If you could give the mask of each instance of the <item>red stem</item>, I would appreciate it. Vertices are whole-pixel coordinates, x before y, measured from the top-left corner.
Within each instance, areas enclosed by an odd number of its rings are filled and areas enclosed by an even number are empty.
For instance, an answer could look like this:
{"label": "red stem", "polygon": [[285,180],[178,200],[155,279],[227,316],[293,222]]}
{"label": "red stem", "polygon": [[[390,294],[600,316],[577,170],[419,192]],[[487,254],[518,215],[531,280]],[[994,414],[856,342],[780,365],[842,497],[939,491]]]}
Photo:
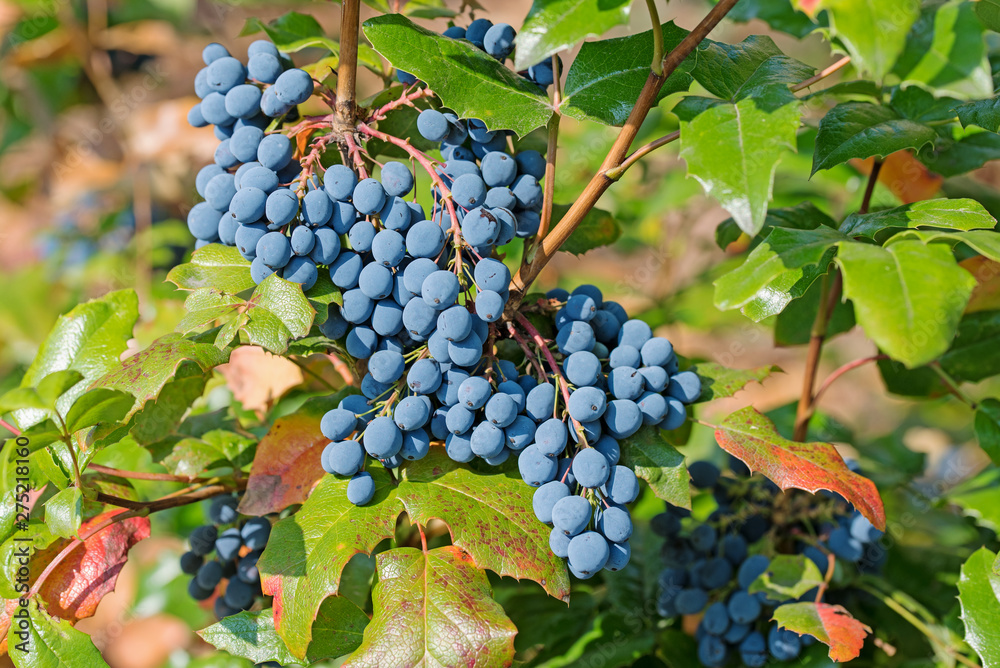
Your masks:
{"label": "red stem", "polygon": [[361,155],[361,149],[356,142],[352,133],[348,132],[343,135],[348,148],[348,152],[354,161],[356,169],[362,179],[368,178],[368,173]]}
{"label": "red stem", "polygon": [[130,479],[192,483],[200,482],[197,477],[188,477],[163,473],[158,473],[135,471],[122,470],[104,466],[97,464],[89,464],[88,470],[108,475]]}
{"label": "red stem", "polygon": [[871,362],[890,359],[888,355],[882,354],[872,356],[855,360],[844,365],[832,372],[822,383],[815,393],[812,401],[813,405],[817,404],[822,394],[827,390],[829,386],[841,376],[850,371]]}
{"label": "red stem", "polygon": [[519,334],[512,322],[507,322],[508,329],[512,337],[518,344],[525,353],[528,360],[535,366],[538,373],[540,382],[545,382],[545,373],[540,361],[537,356],[530,348],[527,341]]}
{"label": "red stem", "polygon": [[14,426],[4,420],[0,419],[0,426],[6,429],[16,436],[20,436],[22,432]]}
{"label": "red stem", "polygon": [[389,112],[403,106],[414,106],[413,102],[418,99],[425,97],[432,97],[436,94],[428,88],[418,88],[410,92],[406,92],[398,99],[390,102],[377,109],[372,111],[371,115],[364,122],[375,122],[384,119]]}

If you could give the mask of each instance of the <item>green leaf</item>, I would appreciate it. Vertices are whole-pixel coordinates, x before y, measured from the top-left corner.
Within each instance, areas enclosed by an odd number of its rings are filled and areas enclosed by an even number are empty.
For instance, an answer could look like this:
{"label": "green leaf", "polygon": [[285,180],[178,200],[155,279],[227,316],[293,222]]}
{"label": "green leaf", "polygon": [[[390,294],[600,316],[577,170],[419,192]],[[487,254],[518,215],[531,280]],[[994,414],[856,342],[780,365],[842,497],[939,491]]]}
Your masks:
{"label": "green leaf", "polygon": [[[814,7],[814,11],[826,10],[829,18],[830,33],[842,43],[851,57],[855,67],[879,80],[889,73],[904,48],[908,32],[919,16],[921,0],[895,0],[889,3],[882,0],[819,0],[810,4]],[[800,4],[804,4],[804,0],[796,0]]]}
{"label": "green leaf", "polygon": [[844,295],[854,302],[857,321],[873,341],[888,354],[911,368],[931,361],[946,351],[955,335],[956,329],[976,282],[970,274],[959,267],[949,249],[914,241],[901,241],[884,248],[856,242],[842,242],[836,260],[843,273]]}
{"label": "green leaf", "polygon": [[809,558],[802,555],[794,555],[778,554],[772,558],[767,570],[759,576],[747,590],[751,593],[763,592],[767,598],[773,601],[782,602],[802,597],[805,593],[824,582],[823,574],[814,562]]}
{"label": "green leaf", "polygon": [[[134,291],[125,290],[110,293],[102,297],[81,304],[59,318],[21,381],[21,387],[35,387],[49,374],[68,369],[78,371],[86,382],[79,383],[62,395],[56,403],[56,409],[64,415],[74,401],[85,392],[89,384],[120,364],[120,355],[125,351],[138,317],[138,301]],[[23,410],[15,413],[15,418],[22,430],[41,422],[50,415],[40,410]]]}
{"label": "green leaf", "polygon": [[341,290],[333,284],[328,271],[321,272],[316,283],[304,294],[317,314],[313,323],[319,325],[326,321],[330,304],[343,305],[343,299]]}
{"label": "green leaf", "polygon": [[998,556],[984,547],[978,550],[963,564],[958,586],[962,617],[966,630],[965,640],[982,658],[984,666],[993,666],[1000,665],[1000,576],[991,567]]}
{"label": "green leaf", "polygon": [[974,4],[976,13],[980,20],[991,30],[996,32],[1000,32],[1000,0],[980,0]]}
{"label": "green leaf", "polygon": [[50,498],[45,504],[45,520],[46,524],[53,534],[63,538],[71,538],[76,536],[82,521],[82,512],[83,496],[80,488],[73,486],[62,490]]}
{"label": "green leaf", "polygon": [[814,602],[801,602],[782,605],[775,609],[773,616],[779,627],[792,631],[800,635],[809,634],[821,642],[829,646],[829,658],[837,662],[851,661],[859,656],[865,639],[872,630],[851,616],[847,610],[840,606]]}
{"label": "green leaf", "polygon": [[[963,127],[972,125],[980,127],[995,133],[1000,129],[1000,97],[992,97],[987,99],[973,101],[965,103],[955,108],[956,112]],[[979,0],[980,4],[985,0]]]}
{"label": "green leaf", "polygon": [[821,442],[801,443],[787,440],[777,432],[772,422],[752,407],[747,407],[727,417],[715,430],[715,436],[720,447],[741,460],[753,471],[759,471],[782,489],[798,488],[813,493],[823,489],[839,493],[875,526],[883,530],[885,526],[885,512],[878,490],[871,481],[851,471],[833,445]]}
{"label": "green leaf", "polygon": [[38,410],[44,410],[50,407],[50,404],[41,398],[35,388],[24,387],[21,387],[10,390],[0,397],[0,414],[21,410],[29,409]]}
{"label": "green leaf", "polygon": [[771,93],[764,98],[746,98],[734,104],[721,104],[705,111],[690,121],[681,121],[680,155],[687,162],[688,174],[700,182],[708,194],[714,197],[727,209],[741,229],[752,237],[763,228],[777,164],[785,150],[795,150],[795,140],[801,113],[799,102],[792,101],[774,108],[771,103],[779,103],[783,98],[777,93],[781,88],[772,86]]}
{"label": "green leaf", "polygon": [[514,637],[517,631],[500,606],[494,601],[488,579],[469,555],[456,546],[447,546],[423,551],[412,548],[400,548],[381,553],[377,556],[378,581],[373,589],[374,613],[361,645],[342,665],[346,668],[383,668],[389,665],[424,666],[446,666],[469,665],[497,666],[510,665],[514,656]]}
{"label": "green leaf", "polygon": [[168,455],[160,462],[171,474],[193,478],[207,470],[223,464],[228,460],[220,449],[200,439],[194,438],[184,438],[175,444]]}
{"label": "green leaf", "polygon": [[727,15],[728,19],[738,22],[748,22],[755,18],[764,21],[773,29],[790,34],[800,39],[811,33],[817,27],[804,13],[796,10],[790,0],[740,0]]}
{"label": "green leaf", "polygon": [[987,468],[983,472],[969,480],[964,481],[954,488],[949,490],[948,499],[962,509],[965,515],[975,518],[977,524],[988,528],[994,531],[1000,530],[1000,469],[994,468]]}
{"label": "green leaf", "polygon": [[812,173],[831,168],[854,158],[862,159],[874,156],[883,157],[902,149],[919,149],[926,144],[933,143],[937,135],[932,127],[903,118],[891,108],[865,102],[846,102],[831,109],[820,122],[813,162]]}
{"label": "green leaf", "polygon": [[273,273],[258,286],[249,300],[244,314],[250,319],[242,328],[251,344],[258,345],[275,354],[283,354],[287,349],[289,340],[306,336],[311,328],[316,312],[302,292],[301,285],[290,282]]}
{"label": "green leaf", "polygon": [[439,519],[449,526],[453,544],[468,552],[479,566],[505,576],[536,581],[553,597],[568,601],[569,581],[564,562],[552,554],[548,542],[549,528],[538,522],[532,507],[532,489],[525,486],[516,471],[480,473],[451,461],[441,447],[433,447],[425,459],[405,463],[401,470],[402,481],[398,489],[398,496],[412,522],[426,525],[431,519]]}
{"label": "green leaf", "polygon": [[776,85],[785,86],[797,83],[810,77],[815,71],[812,67],[785,55],[769,36],[751,35],[738,44],[728,44],[708,41],[697,53],[697,62],[692,72],[695,79],[710,92],[720,98],[734,102],[759,95],[762,89]]}
{"label": "green leaf", "polygon": [[[88,635],[73,628],[69,622],[52,617],[39,607],[37,599],[33,599],[27,602],[27,606],[19,606],[7,635],[9,656],[17,668],[92,668],[107,666]],[[27,613],[27,628],[23,629],[17,621],[21,619],[22,611]]]}
{"label": "green leaf", "polygon": [[956,140],[941,137],[932,148],[922,150],[918,155],[919,160],[933,172],[945,177],[957,176],[978,169],[987,163],[1000,158],[1000,136],[991,132],[975,132]]}
{"label": "green leaf", "polygon": [[516,49],[514,63],[516,70],[521,71],[561,51],[569,49],[586,37],[599,36],[611,28],[628,23],[631,0],[535,0],[515,39]]}
{"label": "green leaf", "polygon": [[457,113],[461,118],[480,118],[490,129],[509,129],[522,136],[548,122],[553,112],[550,102],[540,88],[522,78],[465,40],[453,40],[418,26],[401,15],[394,14],[373,18],[364,22],[364,31],[374,48],[393,65],[414,75],[428,84],[440,98],[443,104]]}
{"label": "green leaf", "polygon": [[120,421],[128,414],[136,399],[128,393],[98,387],[87,392],[74,403],[66,417],[67,431],[71,433],[90,427],[99,423],[111,423]]}
{"label": "green leaf", "polygon": [[101,378],[95,382],[94,386],[125,392],[135,397],[135,402],[128,417],[134,415],[152,401],[156,400],[166,385],[177,375],[182,365],[192,363],[199,367],[203,376],[216,366],[229,362],[229,349],[221,350],[210,343],[203,342],[195,338],[186,338],[174,332],[159,338],[144,350],[118,363]]}
{"label": "green leaf", "polygon": [[286,53],[293,53],[309,47],[322,47],[328,49],[334,53],[339,53],[339,43],[326,37],[322,28],[314,17],[292,11],[266,23],[256,18],[248,18],[239,36],[245,36],[264,31],[279,50]]}
{"label": "green leaf", "polygon": [[908,35],[905,48],[893,71],[905,82],[916,82],[933,89],[936,96],[950,95],[966,99],[986,97],[993,93],[993,84],[983,26],[976,14],[975,4],[961,0],[952,0],[943,4],[925,7]]}
{"label": "green leaf", "polygon": [[974,425],[977,438],[981,448],[989,455],[994,464],[1000,465],[1000,400],[991,397],[984,399],[979,403],[975,416]]}
{"label": "green leaf", "polygon": [[904,229],[934,229],[957,230],[991,229],[998,223],[979,202],[971,199],[936,199],[922,201],[874,213],[849,215],[840,226],[840,232],[849,237],[869,239],[881,243],[894,234]]}
{"label": "green leaf", "polygon": [[[272,608],[256,612],[245,611],[225,618],[198,633],[204,640],[217,648],[258,663],[272,661],[284,664],[297,664],[300,660],[291,654],[275,630]],[[343,597],[331,596],[323,602],[313,626],[314,641],[310,644],[306,657],[310,663],[339,657],[354,651],[361,643],[362,633],[369,620],[365,612]]]}
{"label": "green leaf", "polygon": [[702,393],[696,403],[731,397],[753,382],[761,383],[775,373],[782,373],[782,369],[775,365],[768,365],[751,369],[735,369],[711,362],[703,362],[693,366],[690,370],[696,373],[701,380]]}
{"label": "green leaf", "polygon": [[[594,42],[585,42],[570,67],[563,92],[561,107],[563,114],[583,120],[592,120],[609,125],[620,126],[624,124],[631,109],[631,102],[637,98],[650,73],[650,55],[653,50],[653,30],[636,34]],[[672,94],[689,89],[693,80],[689,72],[695,63],[695,56],[690,56],[666,81],[657,96],[657,102]],[[689,33],[671,22],[661,26],[665,48],[668,52]]]}
{"label": "green leaf", "polygon": [[[186,313],[177,327],[177,331],[185,334],[237,313],[241,307],[245,305],[245,300],[214,288],[197,288],[186,297],[184,307]],[[228,345],[229,341],[223,341],[221,345]]]}
{"label": "green leaf", "polygon": [[49,374],[41,380],[36,388],[38,395],[48,408],[54,408],[58,399],[65,393],[84,379],[83,375],[78,371],[73,369],[68,369]]}
{"label": "green leaf", "polygon": [[[790,346],[809,344],[813,325],[823,296],[820,282],[814,282],[801,297],[792,300],[777,316],[774,326],[774,341],[776,346]],[[853,329],[856,324],[853,302],[842,300],[835,304],[827,327],[826,340]]]}
{"label": "green leaf", "polygon": [[275,628],[290,651],[297,658],[305,657],[313,637],[312,626],[322,604],[328,597],[337,593],[343,569],[352,556],[359,553],[371,553],[379,542],[394,535],[396,520],[403,509],[397,497],[397,491],[386,471],[378,465],[371,465],[369,471],[374,479],[376,489],[374,499],[365,506],[355,506],[347,500],[346,491],[348,480],[329,475],[323,478],[299,511],[275,524],[266,548],[258,564],[263,591],[274,598]]}
{"label": "green leaf", "polygon": [[650,425],[642,428],[634,435],[620,442],[622,464],[633,469],[638,477],[646,481],[657,497],[677,507],[691,508],[691,501],[689,477],[683,456],[663,438],[659,429]]}
{"label": "green leaf", "polygon": [[235,294],[254,288],[255,284],[250,273],[250,263],[242,257],[236,248],[219,244],[210,244],[195,251],[190,262],[176,266],[167,274],[167,280],[173,283],[183,290],[194,290],[200,288],[212,288],[226,294]]}
{"label": "green leaf", "polygon": [[130,436],[140,445],[149,445],[165,438],[174,432],[186,412],[197,399],[201,397],[212,375],[193,363],[182,363],[174,377],[163,386],[155,400],[147,402],[143,408],[134,415]]}
{"label": "green leaf", "polygon": [[715,305],[723,311],[742,307],[753,302],[753,308],[743,311],[757,321],[781,312],[790,301],[803,295],[816,278],[826,273],[835,253],[835,246],[845,239],[844,235],[823,225],[812,230],[799,230],[775,227],[759,246],[753,250],[740,267],[715,280]]}
{"label": "green leaf", "polygon": [[[622,235],[622,226],[615,216],[609,212],[595,207],[586,213],[579,225],[560,248],[560,251],[568,252],[579,256],[591,250],[614,243]],[[554,204],[553,209],[553,226],[559,222],[570,208],[570,205]]]}
{"label": "green leaf", "polygon": [[[836,222],[812,203],[807,201],[793,207],[774,209],[769,209],[762,229],[757,239],[770,233],[770,228],[778,227],[802,230],[814,230],[821,226],[825,226],[834,229],[838,228]],[[732,243],[738,240],[743,233],[733,219],[729,218],[721,223],[716,230],[716,242],[719,247],[724,250]]]}

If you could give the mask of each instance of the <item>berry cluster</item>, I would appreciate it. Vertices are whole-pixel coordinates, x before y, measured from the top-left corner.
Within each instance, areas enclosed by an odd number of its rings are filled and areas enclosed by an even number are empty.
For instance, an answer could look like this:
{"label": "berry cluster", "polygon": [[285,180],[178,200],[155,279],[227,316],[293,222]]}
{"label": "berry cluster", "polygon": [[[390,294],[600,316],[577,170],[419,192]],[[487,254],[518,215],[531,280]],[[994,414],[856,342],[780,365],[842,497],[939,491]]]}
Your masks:
{"label": "berry cluster", "polygon": [[[222,585],[224,592],[214,600],[214,613],[220,619],[250,609],[262,595],[257,563],[270,535],[271,525],[267,519],[258,517],[241,520],[237,510],[238,499],[230,494],[212,498],[208,512],[210,523],[196,528],[189,537],[190,549],[180,557],[181,571],[192,577],[188,587],[189,595],[196,600],[208,600]],[[214,551],[215,559],[208,559]]]}
{"label": "berry cluster", "polygon": [[[652,529],[667,540],[662,553],[667,567],[661,572],[658,611],[664,617],[701,615],[695,635],[698,642],[698,660],[708,668],[724,666],[731,654],[737,654],[745,667],[760,668],[771,658],[783,662],[795,660],[803,648],[814,643],[816,638],[782,629],[770,621],[770,610],[784,603],[760,592],[750,593],[751,585],[770,568],[771,558],[780,552],[801,554],[812,560],[823,574],[827,574],[831,557],[857,563],[864,552],[855,548],[880,539],[881,533],[836,494],[814,496],[792,492],[783,494],[772,482],[760,478],[726,477],[710,462],[697,462],[688,467],[694,487],[711,492],[719,507],[702,523],[692,518],[690,511],[667,505],[667,511],[653,518]],[[800,600],[814,600],[818,594],[815,588],[804,594]],[[741,463],[734,460],[733,470],[738,474],[747,472]],[[851,547],[849,554],[841,549],[841,540]]]}
{"label": "berry cluster", "polygon": [[246,67],[220,44],[211,44],[202,52],[206,66],[195,78],[196,93],[203,99],[189,111],[189,123],[198,128],[212,123],[219,142],[214,162],[200,170],[196,179],[196,192],[206,200],[194,206],[188,216],[188,226],[199,247],[214,242],[236,247],[251,262],[251,274],[258,283],[277,270],[288,280],[311,287],[318,275],[316,264],[328,264],[334,246],[339,250],[339,239],[334,231],[324,228],[333,215],[334,204],[322,193],[313,194],[316,183],[309,183],[310,191],[300,200],[299,191],[306,187],[290,188],[303,171],[300,162],[293,159],[294,146],[287,135],[264,132],[274,118],[288,120],[297,106],[313,95],[314,83],[308,72],[292,67],[271,42],[260,40],[250,45]]}
{"label": "berry cluster", "polygon": [[[474,46],[502,63],[513,53],[515,46],[516,31],[511,25],[504,23],[493,24],[489,19],[481,18],[471,22],[468,28],[452,25],[441,34],[449,38],[458,40],[463,39],[469,41]],[[546,59],[519,73],[521,76],[542,88],[546,88],[554,83],[555,77],[551,59]],[[413,85],[419,81],[413,75],[397,69],[397,79],[405,85]],[[560,66],[562,59],[558,59]]]}

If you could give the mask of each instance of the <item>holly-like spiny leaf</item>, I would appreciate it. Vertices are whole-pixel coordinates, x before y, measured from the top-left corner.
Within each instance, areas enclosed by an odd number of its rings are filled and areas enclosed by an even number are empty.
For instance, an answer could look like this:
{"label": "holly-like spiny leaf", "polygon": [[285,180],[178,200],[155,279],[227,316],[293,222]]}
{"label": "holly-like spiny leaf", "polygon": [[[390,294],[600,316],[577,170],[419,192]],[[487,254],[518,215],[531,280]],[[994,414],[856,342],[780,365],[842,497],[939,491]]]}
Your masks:
{"label": "holly-like spiny leaf", "polygon": [[540,88],[522,78],[465,40],[453,40],[418,26],[401,15],[391,14],[370,19],[364,23],[364,33],[378,52],[396,67],[412,74],[428,84],[440,98],[443,104],[456,112],[461,118],[480,118],[490,129],[509,129],[521,136],[547,123],[553,112],[550,102]]}
{"label": "holly-like spiny leaf", "polygon": [[848,102],[839,105],[830,110],[820,122],[814,151],[812,173],[831,168],[854,158],[884,157],[903,149],[919,149],[925,145],[933,143],[937,135],[932,127],[904,118],[890,107],[864,102]]}
{"label": "holly-like spiny leaf", "polygon": [[[37,600],[26,600],[28,607],[20,606],[12,613],[15,623],[11,624],[7,634],[7,644],[10,657],[17,668],[94,668],[108,666],[88,635],[73,628],[70,622],[59,619],[43,610]],[[27,629],[23,629],[19,622],[21,611],[26,611]]]}
{"label": "holly-like spiny leaf", "polygon": [[551,553],[548,542],[549,529],[537,520],[532,507],[532,489],[525,486],[516,472],[481,473],[456,463],[446,456],[443,448],[433,447],[425,458],[404,464],[398,495],[412,522],[426,525],[432,519],[439,519],[448,524],[454,544],[470,553],[479,566],[505,576],[536,581],[552,596],[568,601],[569,582],[565,564]]}
{"label": "holly-like spiny leaf", "polygon": [[829,646],[829,656],[833,661],[842,662],[850,661],[858,657],[865,640],[871,629],[851,616],[847,610],[839,605],[811,602],[799,602],[782,605],[775,609],[773,616],[779,627],[784,628],[799,634],[809,634],[821,642]]}
{"label": "holly-like spiny leaf", "polygon": [[997,555],[983,547],[972,554],[962,567],[958,588],[963,620],[966,630],[966,640],[976,651],[982,659],[984,667],[1000,665],[1000,575],[995,569]]}
{"label": "holly-like spiny leaf", "polygon": [[237,248],[218,244],[210,244],[194,252],[190,262],[176,266],[167,274],[167,280],[173,283],[183,290],[195,290],[201,288],[210,288],[232,295],[254,288],[256,284],[250,274],[250,262],[243,258]]}
{"label": "holly-like spiny leaf", "polygon": [[[97,516],[80,525],[79,535],[89,537],[54,568],[38,590],[38,594],[51,614],[73,621],[92,616],[103,597],[114,589],[118,576],[126,561],[129,551],[136,543],[150,536],[150,520],[145,517],[135,517],[116,522],[90,535],[91,531],[125,510],[114,510]],[[56,542],[34,556],[32,566],[42,570],[69,542],[65,539]]]}
{"label": "holly-like spiny leaf", "polygon": [[815,70],[811,67],[784,54],[769,36],[751,35],[738,44],[729,44],[707,41],[697,54],[697,60],[692,74],[707,90],[721,99],[733,102],[755,96],[764,88],[775,85],[784,86],[797,83],[810,77]]}
{"label": "holly-like spiny leaf", "polygon": [[342,571],[352,556],[361,553],[370,554],[379,542],[394,535],[396,521],[403,508],[388,474],[380,465],[372,464],[368,469],[375,482],[375,496],[366,506],[355,506],[346,498],[348,480],[325,475],[298,512],[274,524],[266,549],[258,564],[264,593],[273,597],[275,629],[293,656],[304,658],[313,639],[312,625],[324,600],[338,591]]}
{"label": "holly-like spiny leaf", "polygon": [[[964,309],[976,283],[975,278],[959,267],[949,248],[904,239],[885,248],[857,242],[842,242],[835,260],[843,271],[845,296],[854,302],[857,321],[878,346],[893,358],[912,368],[932,361],[947,350],[953,339]],[[879,285],[879,290],[872,290],[871,285]]]}
{"label": "holly-like spiny leaf", "polygon": [[767,570],[759,576],[747,590],[751,593],[763,592],[768,599],[780,602],[801,598],[808,591],[818,586],[824,582],[823,574],[811,558],[801,555],[793,555],[779,554],[772,558]]}
{"label": "holly-like spiny leaf", "polygon": [[870,74],[877,80],[881,80],[892,68],[904,48],[908,32],[919,16],[921,0],[895,0],[891,3],[880,0],[792,0],[796,5],[812,16],[825,9],[829,19],[831,35],[843,44],[858,69]]}
{"label": "holly-like spiny leaf", "polygon": [[[299,664],[299,659],[291,654],[275,630],[273,608],[256,612],[246,611],[225,618],[198,633],[203,639],[219,649],[258,663],[273,661],[283,664]],[[368,616],[352,602],[340,596],[331,596],[323,602],[313,626],[314,639],[310,644],[305,658],[309,663],[338,658],[355,650],[361,643],[363,630],[369,622]]]}
{"label": "holly-like spiny leaf", "polygon": [[855,213],[848,216],[840,226],[840,232],[849,237],[869,239],[881,243],[894,234],[906,229],[939,229],[955,231],[959,230],[992,229],[997,223],[996,219],[977,201],[970,199],[933,199],[866,214]]}
{"label": "holly-like spiny leaf", "polygon": [[524,70],[560,51],[572,48],[576,43],[589,36],[598,36],[616,26],[628,23],[631,0],[535,0],[516,37],[515,70]]}
{"label": "holly-like spiny leaf", "polygon": [[251,461],[253,453],[247,451],[256,441],[240,434],[224,430],[213,430],[198,438],[192,437],[184,438],[174,444],[170,453],[161,462],[171,474],[194,478],[208,469],[218,465],[230,464],[235,468],[241,468]]}
{"label": "holly-like spiny leaf", "polygon": [[340,401],[353,392],[345,390],[326,397],[315,397],[308,400],[293,414],[277,419],[258,445],[245,492],[239,507],[240,513],[258,516],[280,511],[291,505],[304,502],[315,484],[326,475],[320,461],[322,451],[329,442],[320,431],[320,422],[325,413],[337,407]]}
{"label": "holly-like spiny leaf", "polygon": [[826,443],[799,443],[784,438],[776,430],[773,423],[752,407],[747,407],[727,417],[715,430],[715,436],[720,447],[741,460],[753,471],[759,471],[783,489],[797,488],[813,493],[825,489],[840,494],[874,525],[883,531],[885,527],[885,511],[877,489],[871,481],[851,471],[833,445]]}
{"label": "holly-like spiny leaf", "polygon": [[412,548],[400,548],[381,553],[377,556],[378,581],[372,590],[375,610],[371,623],[365,630],[363,643],[344,663],[345,668],[382,668],[389,665],[426,666],[510,666],[514,656],[514,637],[517,631],[500,606],[493,600],[490,585],[472,557],[456,545],[423,551]]}
{"label": "holly-like spiny leaf", "polygon": [[[564,87],[561,108],[564,114],[584,120],[593,120],[610,125],[619,126],[624,124],[631,109],[631,102],[637,98],[650,73],[650,54],[653,48],[653,30],[594,42],[585,42],[571,64]],[[670,95],[688,89],[693,80],[689,73],[697,57],[692,55],[668,78],[657,95],[657,102]],[[660,26],[666,52],[676,46],[689,33],[672,22]]]}
{"label": "holly-like spiny leaf", "polygon": [[782,373],[782,369],[774,364],[750,369],[733,369],[717,363],[703,362],[694,365],[690,370],[697,374],[701,380],[702,393],[696,403],[700,403],[718,399],[731,397],[751,383],[755,382],[761,383],[774,373]]}
{"label": "holly-like spiny leaf", "polygon": [[632,436],[621,441],[620,446],[622,463],[633,469],[638,477],[646,481],[655,495],[659,498],[677,507],[691,508],[691,501],[689,477],[683,456],[663,438],[658,427],[647,426],[642,428]]}
{"label": "holly-like spiny leaf", "polygon": [[844,235],[824,225],[810,230],[776,228],[753,250],[740,267],[715,280],[715,304],[722,310],[744,307],[744,313],[758,321],[781,312],[790,301],[803,295],[817,278],[826,273],[834,256],[836,244],[846,239]]}
{"label": "holly-like spiny leaf", "polygon": [[[59,317],[19,385],[24,388],[37,387],[48,375],[65,370],[80,372],[85,382],[79,382],[60,395],[55,407],[63,416],[76,399],[85,392],[89,384],[120,364],[119,357],[125,350],[138,316],[138,300],[133,290],[113,292],[77,306],[68,313]],[[22,431],[45,420],[48,416],[43,409],[19,410],[13,415]]]}

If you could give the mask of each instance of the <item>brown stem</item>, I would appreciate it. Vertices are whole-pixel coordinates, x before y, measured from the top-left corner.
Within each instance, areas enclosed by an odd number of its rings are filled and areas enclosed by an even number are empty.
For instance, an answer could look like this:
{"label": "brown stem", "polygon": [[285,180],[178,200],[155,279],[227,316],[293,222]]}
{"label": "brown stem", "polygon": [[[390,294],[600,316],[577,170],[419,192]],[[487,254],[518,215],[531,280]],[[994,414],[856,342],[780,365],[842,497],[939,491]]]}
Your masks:
{"label": "brown stem", "polygon": [[841,69],[851,62],[850,56],[845,56],[820,72],[814,76],[792,87],[792,92],[798,92],[828,77]]}
{"label": "brown stem", "polygon": [[680,131],[676,131],[651,142],[641,147],[631,154],[617,167],[607,171],[607,177],[617,181],[633,164],[653,151],[674,141],[680,138]]}
{"label": "brown stem", "polygon": [[[807,356],[802,389],[797,409],[793,437],[794,441],[804,441],[807,435],[809,422],[815,410],[815,397],[814,390],[823,346],[827,335],[830,319],[842,295],[843,277],[840,271],[834,269],[832,287],[828,276],[823,277],[819,306],[812,328]],[[859,211],[863,214],[868,212],[874,190],[882,165],[882,161],[875,161],[873,165]]]}
{"label": "brown stem", "polygon": [[[551,224],[553,208],[553,201],[559,130],[561,116],[557,111],[552,117],[549,123],[545,175],[543,209],[536,243],[540,243],[549,231]],[[559,74],[557,57],[553,56],[554,76],[556,80],[556,90],[553,97],[553,105],[557,110],[561,102],[561,94],[558,88],[558,80]]]}
{"label": "brown stem", "polygon": [[198,482],[198,478],[187,477],[163,473],[158,473],[122,470],[97,464],[89,464],[88,470],[107,475],[130,479],[191,483]]}
{"label": "brown stem", "polygon": [[144,511],[150,513],[197,502],[228,492],[236,491],[238,486],[219,483],[206,486],[186,494],[175,496],[169,496],[151,501],[136,501],[118,497],[101,492],[97,492],[96,500],[101,503],[112,505],[136,511]]}
{"label": "brown stem", "polygon": [[511,294],[505,312],[505,319],[509,320],[513,318],[529,286],[556,252],[567,239],[614,181],[607,176],[606,171],[621,165],[647,114],[657,101],[658,94],[664,83],[735,5],[739,0],[720,0],[703,20],[664,58],[662,75],[650,73],[626,122],[600,168],[559,223],[538,245],[536,256],[528,267],[518,271],[511,282]]}
{"label": "brown stem", "polygon": [[343,0],[342,5],[340,45],[337,87],[337,116],[343,128],[352,126],[356,118],[356,84],[358,57],[358,46],[360,15],[360,0]]}

